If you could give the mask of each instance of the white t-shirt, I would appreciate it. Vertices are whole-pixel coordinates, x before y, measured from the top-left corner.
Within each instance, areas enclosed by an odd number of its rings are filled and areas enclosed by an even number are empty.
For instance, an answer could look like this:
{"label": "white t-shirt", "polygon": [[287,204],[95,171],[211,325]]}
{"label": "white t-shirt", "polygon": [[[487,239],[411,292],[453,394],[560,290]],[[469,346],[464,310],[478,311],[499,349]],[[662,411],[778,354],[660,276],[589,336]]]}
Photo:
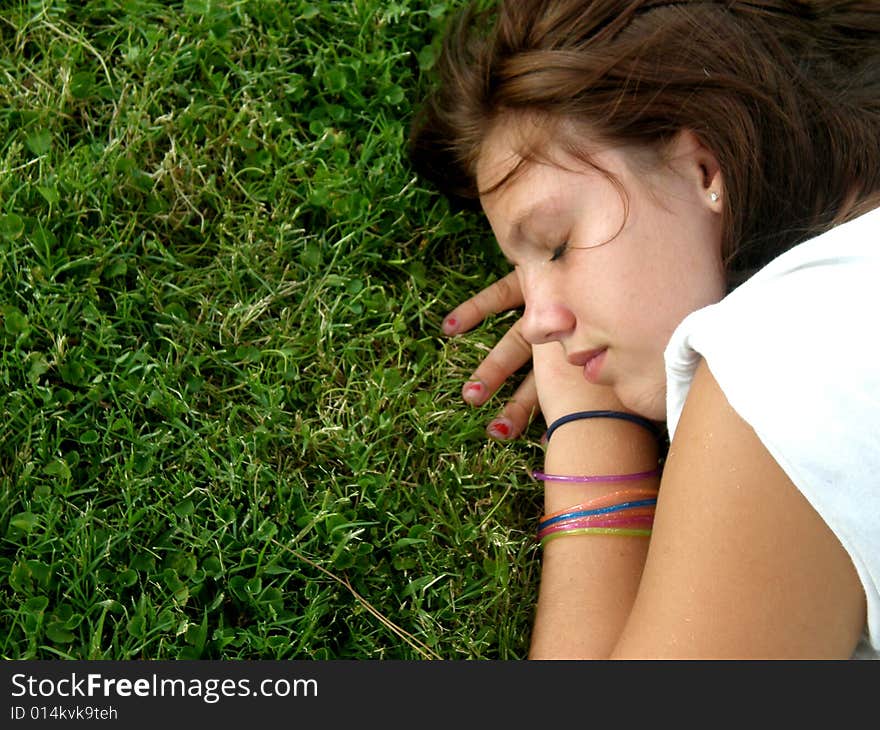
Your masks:
{"label": "white t-shirt", "polygon": [[668,429],[673,437],[697,364],[703,357],[732,407],[754,430],[765,447],[831,529],[853,560],[867,597],[867,626],[855,658],[880,658],[880,208],[786,251],[716,305],[693,312],[676,328],[666,349]]}

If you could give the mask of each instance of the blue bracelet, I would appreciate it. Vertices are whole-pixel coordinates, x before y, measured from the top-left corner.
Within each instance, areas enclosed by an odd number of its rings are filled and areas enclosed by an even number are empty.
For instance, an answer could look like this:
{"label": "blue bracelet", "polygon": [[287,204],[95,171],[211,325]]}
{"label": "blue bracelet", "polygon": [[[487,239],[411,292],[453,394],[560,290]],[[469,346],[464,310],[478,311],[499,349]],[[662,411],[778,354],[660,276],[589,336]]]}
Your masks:
{"label": "blue bracelet", "polygon": [[651,432],[658,440],[661,438],[661,432],[658,426],[653,422],[641,416],[634,414],[624,412],[609,410],[594,410],[592,411],[584,411],[568,414],[557,419],[547,428],[544,437],[545,442],[548,442],[553,432],[559,427],[572,421],[593,418],[612,418],[629,421],[645,428]]}
{"label": "blue bracelet", "polygon": [[607,514],[636,507],[656,505],[658,499],[654,498],[627,502],[615,505],[586,510],[576,510],[549,518],[543,521],[538,523],[538,530],[540,530],[562,521],[578,517],[588,516],[602,514]]}

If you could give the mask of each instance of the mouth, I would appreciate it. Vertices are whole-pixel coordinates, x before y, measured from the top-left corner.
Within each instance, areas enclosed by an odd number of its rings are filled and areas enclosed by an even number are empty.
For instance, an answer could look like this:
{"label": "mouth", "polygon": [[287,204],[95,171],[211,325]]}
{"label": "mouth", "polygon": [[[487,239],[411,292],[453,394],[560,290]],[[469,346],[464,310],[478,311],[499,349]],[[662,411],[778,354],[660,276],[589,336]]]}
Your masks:
{"label": "mouth", "polygon": [[605,359],[607,348],[600,348],[592,350],[573,354],[567,358],[570,364],[583,368],[584,377],[588,382],[597,383],[599,379],[601,369]]}
{"label": "mouth", "polygon": [[607,348],[597,348],[592,350],[575,353],[567,357],[568,362],[573,365],[579,367],[584,367],[589,362],[600,355],[605,352]]}

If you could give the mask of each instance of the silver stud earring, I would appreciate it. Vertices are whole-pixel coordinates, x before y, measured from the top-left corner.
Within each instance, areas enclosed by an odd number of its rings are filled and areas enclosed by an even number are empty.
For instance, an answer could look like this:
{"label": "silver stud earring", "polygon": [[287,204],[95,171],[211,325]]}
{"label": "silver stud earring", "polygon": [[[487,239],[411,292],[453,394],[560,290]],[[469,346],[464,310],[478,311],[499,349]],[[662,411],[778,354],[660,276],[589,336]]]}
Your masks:
{"label": "silver stud earring", "polygon": [[718,193],[714,191],[710,193],[710,199],[713,203],[718,201],[719,197]]}

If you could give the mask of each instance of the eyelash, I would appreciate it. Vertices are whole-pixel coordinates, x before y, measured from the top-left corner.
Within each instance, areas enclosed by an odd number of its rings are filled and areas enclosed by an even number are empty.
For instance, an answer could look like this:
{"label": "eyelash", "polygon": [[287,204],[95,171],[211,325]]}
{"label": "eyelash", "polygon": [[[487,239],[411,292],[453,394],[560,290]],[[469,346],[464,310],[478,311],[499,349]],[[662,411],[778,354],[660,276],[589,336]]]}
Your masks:
{"label": "eyelash", "polygon": [[566,253],[568,242],[564,242],[553,250],[550,260],[551,262],[559,260]]}

